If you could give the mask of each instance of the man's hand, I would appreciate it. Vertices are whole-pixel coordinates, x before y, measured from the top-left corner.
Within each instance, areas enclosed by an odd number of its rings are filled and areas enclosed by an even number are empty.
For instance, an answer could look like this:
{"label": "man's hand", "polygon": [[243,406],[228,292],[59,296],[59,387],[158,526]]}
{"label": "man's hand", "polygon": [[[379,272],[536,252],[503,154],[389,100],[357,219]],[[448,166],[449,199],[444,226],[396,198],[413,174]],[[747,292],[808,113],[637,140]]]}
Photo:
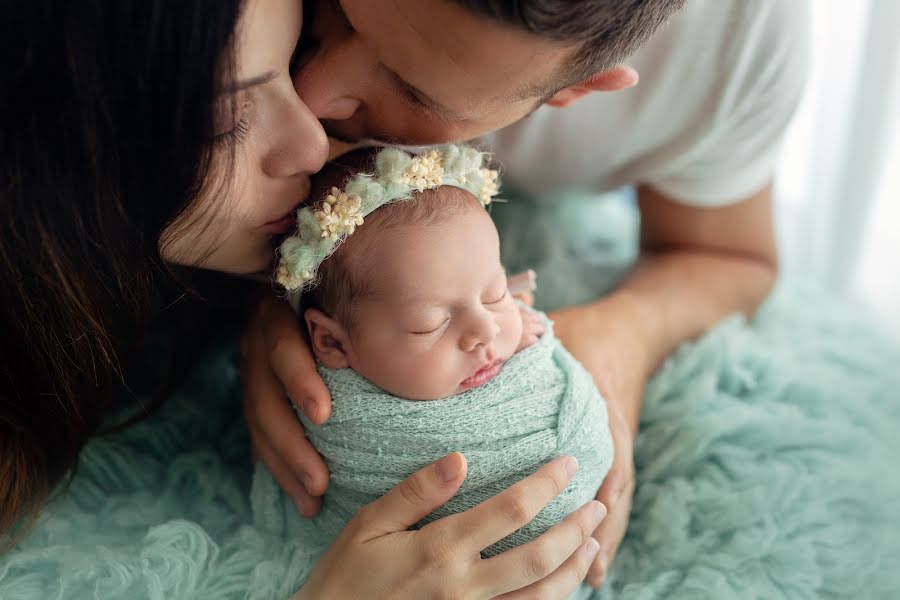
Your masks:
{"label": "man's hand", "polygon": [[695,338],[724,317],[737,311],[750,316],[770,291],[778,269],[771,206],[771,184],[753,195],[732,205],[719,208],[698,208],[679,203],[644,185],[638,189],[638,202],[641,213],[641,259],[626,280],[609,296],[585,306],[564,310],[551,315],[559,339],[591,373],[607,404],[615,452],[614,463],[597,496],[606,505],[610,514],[595,534],[601,547],[587,580],[594,586],[602,583],[627,526],[635,482],[632,445],[637,432],[643,389],[652,371],[682,342]]}
{"label": "man's hand", "polygon": [[522,320],[522,332],[519,343],[515,351],[518,352],[536,343],[541,336],[545,333],[545,328],[538,314],[520,305],[519,309]]}
{"label": "man's hand", "polygon": [[312,356],[301,334],[297,318],[285,301],[264,294],[248,323],[241,341],[241,365],[244,411],[250,435],[254,461],[262,460],[277,481],[294,502],[300,513],[307,517],[313,517],[319,510],[320,500],[328,485],[328,470],[322,458],[308,441],[287,396],[316,424],[324,423],[330,415],[331,399],[326,386],[319,376]]}
{"label": "man's hand", "polygon": [[635,485],[635,473],[633,459],[633,442],[637,424],[637,413],[646,378],[646,354],[638,338],[621,323],[629,321],[623,311],[628,312],[631,308],[612,300],[605,304],[601,301],[592,305],[567,309],[550,314],[556,334],[563,344],[589,371],[606,402],[614,448],[613,463],[596,497],[608,510],[608,516],[593,534],[601,546],[586,579],[589,584],[597,588],[602,583],[627,529]]}

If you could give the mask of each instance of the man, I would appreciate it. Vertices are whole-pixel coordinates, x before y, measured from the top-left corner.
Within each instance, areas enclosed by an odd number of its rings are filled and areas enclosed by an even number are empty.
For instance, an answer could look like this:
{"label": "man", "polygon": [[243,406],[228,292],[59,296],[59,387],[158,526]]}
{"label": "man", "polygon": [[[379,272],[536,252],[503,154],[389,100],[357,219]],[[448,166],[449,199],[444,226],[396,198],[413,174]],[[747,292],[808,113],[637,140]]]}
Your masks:
{"label": "man", "polygon": [[[599,586],[626,530],[634,484],[632,443],[637,430],[643,386],[652,371],[678,344],[695,337],[732,311],[751,315],[771,289],[778,269],[771,210],[772,183],[777,147],[800,96],[805,75],[807,6],[799,0],[524,0],[320,0],[311,4],[297,60],[295,88],[332,137],[353,142],[366,139],[407,144],[427,144],[483,137],[504,167],[504,180],[526,190],[547,192],[563,185],[601,192],[629,183],[636,185],[641,219],[642,258],[634,271],[613,293],[590,304],[553,313],[556,334],[593,375],[608,403],[617,459],[598,496],[610,513],[595,535],[602,546],[587,581]],[[317,422],[328,417],[327,395],[301,363],[298,336],[286,316],[269,306],[247,336],[270,347],[272,369]],[[297,502],[305,514],[313,513],[328,481],[322,463],[308,445],[296,443],[281,449],[286,464],[304,483]],[[288,418],[282,397],[262,394],[247,384],[248,419],[254,432],[272,432],[275,439],[299,439],[299,427]]]}

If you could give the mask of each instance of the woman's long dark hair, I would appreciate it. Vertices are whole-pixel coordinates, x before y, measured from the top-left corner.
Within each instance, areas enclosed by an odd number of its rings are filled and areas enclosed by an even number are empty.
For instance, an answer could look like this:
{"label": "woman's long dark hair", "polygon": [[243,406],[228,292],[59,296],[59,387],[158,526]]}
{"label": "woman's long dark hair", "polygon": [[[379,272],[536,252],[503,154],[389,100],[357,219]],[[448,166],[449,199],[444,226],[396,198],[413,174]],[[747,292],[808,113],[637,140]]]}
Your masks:
{"label": "woman's long dark hair", "polygon": [[157,250],[161,232],[196,196],[209,160],[213,104],[222,69],[228,69],[232,39],[242,0],[8,0],[2,7],[0,123],[0,534],[36,514],[51,489],[72,466],[87,438],[97,430],[128,358],[151,314],[155,290],[167,273]]}

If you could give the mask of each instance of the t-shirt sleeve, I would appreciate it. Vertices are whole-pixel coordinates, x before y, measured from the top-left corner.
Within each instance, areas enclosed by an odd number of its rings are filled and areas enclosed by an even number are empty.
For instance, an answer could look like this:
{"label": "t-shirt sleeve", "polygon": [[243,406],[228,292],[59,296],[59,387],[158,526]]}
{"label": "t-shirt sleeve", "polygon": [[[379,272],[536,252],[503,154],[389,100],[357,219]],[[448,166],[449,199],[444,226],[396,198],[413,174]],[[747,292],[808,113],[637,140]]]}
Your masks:
{"label": "t-shirt sleeve", "polygon": [[741,201],[762,189],[773,177],[783,136],[801,99],[806,80],[809,50],[810,10],[806,0],[775,0],[767,3],[751,2],[754,10],[741,15],[729,56],[722,63],[723,71],[717,91],[718,99],[710,110],[707,128],[687,147],[676,167],[644,182],[677,201],[698,206],[719,206]]}

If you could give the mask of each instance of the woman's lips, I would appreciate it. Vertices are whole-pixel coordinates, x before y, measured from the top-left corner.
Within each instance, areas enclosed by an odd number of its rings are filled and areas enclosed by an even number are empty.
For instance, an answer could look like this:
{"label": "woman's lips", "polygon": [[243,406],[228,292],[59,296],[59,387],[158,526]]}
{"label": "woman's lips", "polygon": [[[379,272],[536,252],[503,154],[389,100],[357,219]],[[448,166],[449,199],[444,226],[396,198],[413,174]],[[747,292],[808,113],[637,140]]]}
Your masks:
{"label": "woman's lips", "polygon": [[494,378],[499,373],[503,366],[503,361],[498,359],[488,365],[481,368],[468,378],[461,383],[461,387],[465,389],[469,389],[480,386]]}

